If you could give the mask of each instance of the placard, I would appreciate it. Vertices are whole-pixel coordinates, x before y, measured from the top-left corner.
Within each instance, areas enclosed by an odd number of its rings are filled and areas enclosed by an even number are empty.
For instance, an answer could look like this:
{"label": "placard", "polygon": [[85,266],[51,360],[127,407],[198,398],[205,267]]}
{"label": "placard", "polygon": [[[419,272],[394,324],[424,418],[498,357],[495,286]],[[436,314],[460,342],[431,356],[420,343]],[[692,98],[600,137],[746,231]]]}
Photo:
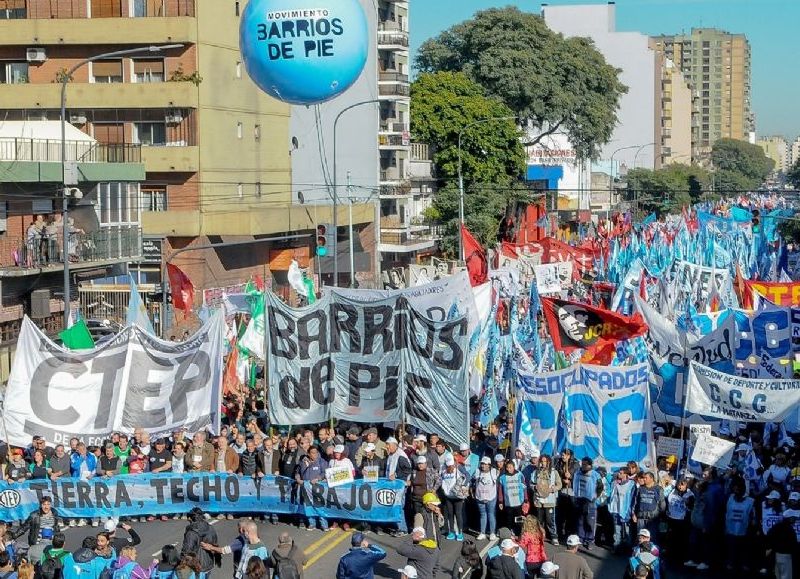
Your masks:
{"label": "placard", "polygon": [[702,434],[698,438],[691,456],[692,460],[696,461],[700,463],[721,468],[725,468],[730,464],[736,444],[733,442],[706,434]]}
{"label": "placard", "polygon": [[368,466],[362,468],[362,473],[364,481],[373,483],[378,481],[380,475],[378,466]]}
{"label": "placard", "polygon": [[338,467],[332,467],[325,470],[326,479],[329,487],[333,488],[339,486],[350,483],[354,481],[353,473],[351,468],[347,466],[342,466]]}
{"label": "placard", "polygon": [[661,457],[673,455],[679,457],[681,457],[683,453],[683,440],[678,438],[674,438],[663,436],[661,436],[656,439],[656,452],[657,456]]}

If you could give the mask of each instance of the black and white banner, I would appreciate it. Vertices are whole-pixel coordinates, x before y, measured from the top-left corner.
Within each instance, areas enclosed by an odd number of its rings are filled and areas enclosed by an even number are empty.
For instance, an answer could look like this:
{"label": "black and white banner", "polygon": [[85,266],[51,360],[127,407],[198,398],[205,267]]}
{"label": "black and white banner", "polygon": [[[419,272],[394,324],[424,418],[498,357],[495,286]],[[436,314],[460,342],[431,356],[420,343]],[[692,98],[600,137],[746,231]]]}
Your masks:
{"label": "black and white banner", "polygon": [[399,295],[371,301],[356,300],[335,292],[327,292],[315,304],[299,309],[290,308],[271,293],[266,294],[267,325],[269,333],[268,355],[270,412],[274,423],[283,425],[319,423],[333,417],[359,422],[398,422],[402,419],[429,432],[437,432],[446,440],[456,443],[468,442],[468,392],[466,374],[468,350],[468,323],[466,317],[433,321],[411,305],[407,297]]}
{"label": "black and white banner", "polygon": [[5,422],[11,445],[28,446],[33,435],[41,435],[50,443],[68,443],[71,437],[78,437],[88,444],[99,444],[114,431],[132,432],[135,428],[143,428],[153,434],[168,433],[181,426],[192,432],[210,427],[215,431],[219,429],[224,326],[224,315],[218,311],[187,341],[178,343],[163,341],[135,326],[127,327],[112,340],[93,350],[71,351],[56,345],[26,317],[22,325],[5,397]]}

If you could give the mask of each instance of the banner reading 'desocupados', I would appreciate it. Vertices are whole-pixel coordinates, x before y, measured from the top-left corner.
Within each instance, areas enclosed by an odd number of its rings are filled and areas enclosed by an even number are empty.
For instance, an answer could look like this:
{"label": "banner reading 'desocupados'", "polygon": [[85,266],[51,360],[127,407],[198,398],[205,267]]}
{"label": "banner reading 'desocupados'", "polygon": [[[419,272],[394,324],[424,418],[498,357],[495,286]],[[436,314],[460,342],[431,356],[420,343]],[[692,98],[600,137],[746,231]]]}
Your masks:
{"label": "banner reading 'desocupados'", "polygon": [[140,427],[154,434],[167,433],[181,426],[192,432],[210,427],[215,431],[219,429],[220,389],[222,374],[222,348],[224,332],[224,317],[220,311],[207,321],[195,335],[180,343],[163,341],[134,326],[126,328],[111,341],[93,350],[71,351],[56,345],[26,317],[23,322],[6,392],[4,408],[9,441],[12,445],[27,446],[34,435],[41,435],[50,443],[67,443],[74,436],[89,444],[99,444],[114,431],[130,432]]}
{"label": "banner reading 'desocupados'", "polygon": [[15,484],[0,483],[0,520],[23,520],[39,507],[39,499],[44,496],[52,497],[54,510],[62,517],[134,516],[185,513],[197,506],[208,512],[297,514],[305,516],[380,522],[395,521],[403,515],[404,482],[381,479],[374,483],[359,481],[333,488],[325,483],[303,483],[303,500],[297,501],[298,493],[292,491],[297,485],[293,479],[269,475],[259,478],[220,473],[164,474],[125,475],[108,478],[97,477],[88,481],[75,478],[61,478],[55,481],[38,480]]}
{"label": "banner reading 'desocupados'", "polygon": [[407,422],[428,432],[438,432],[444,439],[456,443],[468,443],[469,417],[466,371],[468,351],[467,317],[461,317],[451,320],[433,321],[411,306],[410,300],[401,295],[365,302],[352,299],[335,292],[327,292],[315,304],[299,309],[290,308],[271,293],[266,294],[267,325],[269,329],[268,362],[271,387],[269,393],[271,418],[275,424],[306,424],[326,421],[331,417],[359,422],[395,422],[405,418]]}
{"label": "banner reading 'desocupados'", "polygon": [[723,373],[693,361],[689,370],[687,400],[687,410],[704,416],[748,422],[780,422],[800,401],[800,380],[764,379],[750,379]]}

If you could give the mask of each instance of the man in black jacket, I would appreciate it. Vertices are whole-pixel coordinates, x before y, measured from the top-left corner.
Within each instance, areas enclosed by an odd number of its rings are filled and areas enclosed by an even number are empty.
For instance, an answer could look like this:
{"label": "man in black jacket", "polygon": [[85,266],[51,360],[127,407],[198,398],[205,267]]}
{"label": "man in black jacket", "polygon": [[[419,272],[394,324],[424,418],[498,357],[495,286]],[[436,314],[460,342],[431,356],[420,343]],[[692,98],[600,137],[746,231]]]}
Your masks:
{"label": "man in black jacket", "polygon": [[12,539],[16,539],[27,533],[27,540],[29,547],[29,557],[33,560],[38,560],[47,546],[51,544],[53,536],[56,532],[63,531],[66,527],[61,518],[52,507],[51,497],[44,496],[40,501],[40,507],[30,515],[17,530],[11,532]]}
{"label": "man in black jacket", "polygon": [[487,579],[524,579],[524,574],[516,559],[516,554],[519,547],[512,539],[504,539],[500,545],[501,552],[500,556],[493,557],[488,563],[488,570]]}
{"label": "man in black jacket", "polygon": [[200,542],[216,545],[218,544],[217,534],[205,519],[203,511],[198,507],[194,507],[189,514],[189,524],[186,529],[183,540],[181,555],[190,554],[197,557],[201,566],[202,574],[199,579],[204,579],[209,576],[215,565],[220,566],[219,556],[214,555],[201,547]]}
{"label": "man in black jacket", "polygon": [[[116,553],[119,553],[124,546],[135,546],[141,544],[141,539],[137,532],[133,529],[131,525],[124,523],[119,524],[117,519],[113,518],[106,521],[104,525],[104,529],[108,535],[109,541]],[[117,535],[117,527],[124,529],[128,533],[129,537],[121,537]]]}

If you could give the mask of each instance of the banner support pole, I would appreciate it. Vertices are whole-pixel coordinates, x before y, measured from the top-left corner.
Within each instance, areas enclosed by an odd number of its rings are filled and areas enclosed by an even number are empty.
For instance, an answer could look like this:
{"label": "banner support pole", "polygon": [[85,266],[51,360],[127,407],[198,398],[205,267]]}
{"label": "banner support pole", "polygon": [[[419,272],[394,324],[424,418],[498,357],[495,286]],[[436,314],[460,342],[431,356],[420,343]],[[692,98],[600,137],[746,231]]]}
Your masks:
{"label": "banner support pole", "polygon": [[[684,382],[683,404],[681,417],[680,436],[681,440],[684,440],[685,429],[686,425],[686,417],[689,395],[688,374],[691,367],[687,355],[687,344],[688,340],[687,333],[685,330],[682,341],[683,351],[683,358],[686,378]],[[684,441],[681,459],[686,458],[688,465],[688,445]]]}

